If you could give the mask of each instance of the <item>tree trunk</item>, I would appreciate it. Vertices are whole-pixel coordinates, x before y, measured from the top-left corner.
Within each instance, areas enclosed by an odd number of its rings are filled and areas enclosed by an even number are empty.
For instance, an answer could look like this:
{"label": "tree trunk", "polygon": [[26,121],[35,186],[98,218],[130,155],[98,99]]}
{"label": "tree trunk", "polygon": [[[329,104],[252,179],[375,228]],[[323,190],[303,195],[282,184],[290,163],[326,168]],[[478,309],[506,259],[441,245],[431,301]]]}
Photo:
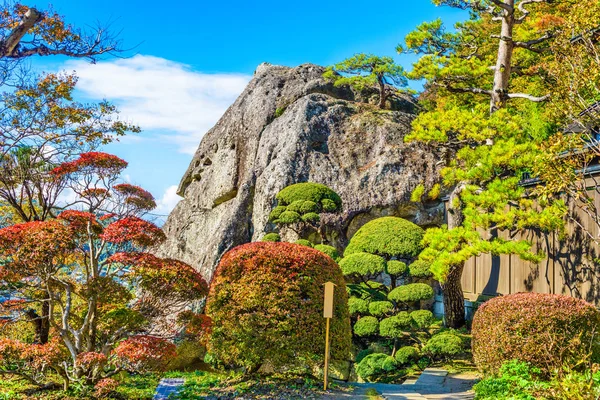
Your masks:
{"label": "tree trunk", "polygon": [[378,78],[379,88],[380,93],[379,106],[380,109],[385,109],[387,96],[386,95],[385,82],[384,84],[383,78]]}
{"label": "tree trunk", "polygon": [[445,319],[445,325],[450,328],[456,329],[465,325],[465,318],[464,297],[461,282],[461,280],[464,264],[461,264],[457,266],[452,266],[445,282],[441,286],[443,293],[443,299]]}
{"label": "tree trunk", "polygon": [[508,97],[508,93],[511,70],[512,57],[514,48],[513,35],[513,30],[515,23],[515,0],[508,0],[504,3],[511,7],[512,11],[504,10],[502,19],[502,23],[497,58],[495,68],[493,87],[490,106],[490,113],[493,113],[504,106]]}
{"label": "tree trunk", "polygon": [[42,303],[42,314],[40,326],[40,344],[44,344],[48,343],[49,338],[50,324],[50,302],[51,301],[47,300]]}

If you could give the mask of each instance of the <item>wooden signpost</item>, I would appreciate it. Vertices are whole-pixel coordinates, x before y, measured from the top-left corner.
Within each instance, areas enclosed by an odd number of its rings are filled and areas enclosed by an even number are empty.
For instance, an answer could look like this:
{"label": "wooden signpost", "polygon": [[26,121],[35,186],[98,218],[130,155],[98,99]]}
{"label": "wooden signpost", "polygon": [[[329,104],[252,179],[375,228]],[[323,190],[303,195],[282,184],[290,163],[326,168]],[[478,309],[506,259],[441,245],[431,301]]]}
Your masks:
{"label": "wooden signpost", "polygon": [[329,355],[329,341],[330,319],[333,317],[334,291],[335,284],[331,282],[325,282],[324,301],[324,315],[323,315],[326,320],[326,335],[325,350],[324,373],[324,390],[327,390],[328,384],[328,377]]}

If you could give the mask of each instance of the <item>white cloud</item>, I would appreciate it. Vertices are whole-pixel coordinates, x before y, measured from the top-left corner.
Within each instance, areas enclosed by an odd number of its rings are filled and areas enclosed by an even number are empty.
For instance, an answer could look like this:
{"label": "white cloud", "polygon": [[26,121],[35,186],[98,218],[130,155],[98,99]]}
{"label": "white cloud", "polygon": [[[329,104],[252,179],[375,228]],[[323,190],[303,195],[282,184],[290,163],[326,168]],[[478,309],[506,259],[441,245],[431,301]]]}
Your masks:
{"label": "white cloud", "polygon": [[242,91],[251,77],[247,75],[237,74],[209,74],[193,71],[186,65],[153,56],[138,55],[133,58],[104,62],[93,65],[81,60],[67,62],[65,66],[66,70],[75,70],[79,78],[77,89],[92,99],[107,99],[118,105],[122,116],[141,127],[145,131],[160,130],[161,134],[156,139],[178,144],[181,153],[193,154],[205,132],[211,128]]}
{"label": "white cloud", "polygon": [[168,215],[182,198],[176,193],[177,189],[177,185],[172,185],[167,188],[164,193],[161,199],[158,199],[157,204],[157,208],[153,212],[153,214]]}

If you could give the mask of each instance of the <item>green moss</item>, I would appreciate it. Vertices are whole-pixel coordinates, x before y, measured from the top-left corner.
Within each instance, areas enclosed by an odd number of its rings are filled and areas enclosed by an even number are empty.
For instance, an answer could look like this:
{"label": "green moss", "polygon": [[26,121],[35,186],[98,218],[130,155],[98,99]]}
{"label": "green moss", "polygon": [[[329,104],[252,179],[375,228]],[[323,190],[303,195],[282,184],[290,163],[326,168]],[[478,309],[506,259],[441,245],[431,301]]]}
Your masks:
{"label": "green moss", "polygon": [[280,215],[287,210],[287,207],[283,206],[276,206],[271,212],[269,216],[269,220],[270,222],[274,222],[279,219]]}
{"label": "green moss", "polygon": [[353,274],[363,276],[374,276],[379,274],[385,270],[386,264],[385,260],[381,257],[376,255],[365,253],[355,253],[341,259],[339,263],[344,275],[351,275]]}
{"label": "green moss", "polygon": [[287,211],[291,211],[301,214],[301,209],[304,203],[304,201],[302,200],[298,200],[293,202],[287,206]]}
{"label": "green moss", "polygon": [[377,334],[379,330],[379,321],[374,317],[370,316],[366,316],[359,319],[354,325],[354,332],[357,336],[362,337],[371,336]]}
{"label": "green moss", "polygon": [[464,353],[464,348],[462,338],[450,331],[445,331],[435,335],[428,340],[427,343],[423,349],[424,352],[436,358],[448,358]]}
{"label": "green moss", "polygon": [[309,201],[320,203],[325,199],[333,201],[336,206],[336,211],[340,210],[342,206],[342,201],[338,194],[328,187],[322,184],[308,182],[304,183],[299,183],[291,185],[281,190],[276,197],[281,205],[288,205],[298,200]]}
{"label": "green moss", "polygon": [[411,199],[410,197],[411,202],[420,202],[422,197],[423,197],[425,190],[425,188],[423,184],[419,184],[413,191],[411,194]]}
{"label": "green moss", "polygon": [[275,222],[282,224],[291,224],[295,223],[300,222],[301,218],[299,214],[297,212],[289,211],[284,211]]}
{"label": "green moss", "polygon": [[435,184],[431,189],[428,194],[428,198],[431,200],[435,200],[439,198],[441,190],[440,184]]}
{"label": "green moss", "polygon": [[374,316],[379,317],[388,314],[393,310],[394,306],[391,302],[387,301],[375,301],[373,302],[372,302],[368,305],[369,313]]}
{"label": "green moss", "polygon": [[410,317],[411,317],[415,325],[419,329],[424,329],[428,328],[432,325],[434,321],[434,317],[432,312],[428,310],[417,310],[410,313]]}
{"label": "green moss", "polygon": [[285,112],[286,108],[287,107],[277,107],[274,114],[274,118],[277,118],[281,116]]}
{"label": "green moss", "polygon": [[419,279],[424,279],[431,278],[433,275],[430,270],[430,263],[426,261],[421,260],[417,260],[410,264],[408,268],[410,276]]}
{"label": "green moss", "polygon": [[411,364],[416,361],[419,357],[419,352],[417,348],[410,346],[406,346],[397,350],[395,357],[396,361],[400,364],[406,365]]}
{"label": "green moss", "polygon": [[391,275],[400,276],[405,274],[408,270],[406,263],[396,260],[391,260],[387,262],[387,270],[386,272]]}
{"label": "green moss", "polygon": [[421,250],[421,243],[424,233],[423,229],[409,221],[401,218],[393,217],[383,217],[371,221],[361,227],[352,238],[344,254],[347,255],[362,252],[381,255],[387,258],[412,258],[417,256]]}
{"label": "green moss", "polygon": [[295,245],[296,244],[304,246],[311,247],[311,249],[314,245],[313,243],[307,240],[303,239],[298,239],[300,240],[295,241]]}
{"label": "green moss", "polygon": [[277,233],[266,233],[268,234],[264,235],[261,241],[266,242],[280,242],[281,240],[281,238],[279,234]]}
{"label": "green moss", "polygon": [[330,256],[334,261],[338,262],[340,258],[339,254],[336,248],[332,246],[320,244],[314,246],[315,249],[320,251]]}
{"label": "green moss", "polygon": [[321,210],[320,209],[319,205],[315,202],[309,200],[307,201],[303,201],[302,205],[300,207],[300,212],[301,214],[312,213],[317,213]]}
{"label": "green moss", "polygon": [[394,301],[407,303],[431,299],[434,295],[433,289],[429,285],[422,283],[414,283],[412,284],[404,285],[396,288],[391,291],[388,295],[388,299]]}
{"label": "green moss", "polygon": [[349,297],[348,303],[348,307],[350,315],[353,315],[360,314],[364,315],[368,313],[369,304],[366,300],[356,297]]}
{"label": "green moss", "polygon": [[320,221],[320,217],[317,213],[311,212],[308,213],[301,216],[301,217],[303,221],[308,223],[315,224],[319,222]]}
{"label": "green moss", "polygon": [[392,338],[400,338],[404,336],[405,332],[409,330],[412,324],[412,320],[407,312],[403,311],[394,316],[383,319],[380,323],[379,330],[380,335],[385,337]]}

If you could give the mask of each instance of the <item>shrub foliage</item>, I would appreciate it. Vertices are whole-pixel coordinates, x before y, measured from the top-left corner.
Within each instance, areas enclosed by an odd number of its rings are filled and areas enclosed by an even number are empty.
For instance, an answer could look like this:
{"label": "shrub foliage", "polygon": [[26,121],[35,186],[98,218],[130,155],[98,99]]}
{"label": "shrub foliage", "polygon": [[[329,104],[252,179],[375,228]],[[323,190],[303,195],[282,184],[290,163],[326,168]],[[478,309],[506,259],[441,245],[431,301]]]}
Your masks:
{"label": "shrub foliage", "polygon": [[496,373],[504,362],[516,359],[529,363],[533,367],[539,368],[546,374],[554,370],[565,368],[575,368],[591,354],[594,359],[600,355],[597,345],[597,335],[600,328],[600,313],[590,304],[585,301],[561,295],[530,293],[519,293],[492,299],[481,306],[475,314],[473,322],[473,351],[474,359],[479,369],[486,373]]}
{"label": "shrub foliage", "polygon": [[223,365],[244,367],[250,372],[258,370],[265,363],[275,368],[313,362],[318,363],[324,353],[323,284],[329,280],[337,285],[334,307],[334,317],[331,322],[332,348],[332,358],[347,359],[350,353],[351,335],[346,292],[342,289],[345,283],[341,270],[331,258],[319,251],[308,247],[289,243],[256,242],[237,247],[224,255],[216,270],[207,302],[207,314],[213,319],[212,334],[209,343],[209,352]]}

